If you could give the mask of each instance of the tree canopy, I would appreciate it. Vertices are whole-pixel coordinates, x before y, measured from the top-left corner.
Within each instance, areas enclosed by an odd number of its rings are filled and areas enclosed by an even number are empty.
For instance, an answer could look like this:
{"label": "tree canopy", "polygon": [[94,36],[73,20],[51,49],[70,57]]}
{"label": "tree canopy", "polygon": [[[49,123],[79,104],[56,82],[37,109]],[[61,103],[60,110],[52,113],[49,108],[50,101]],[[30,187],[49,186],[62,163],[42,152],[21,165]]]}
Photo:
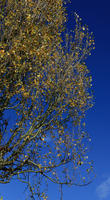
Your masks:
{"label": "tree canopy", "polygon": [[[49,180],[55,183],[60,184],[80,185],[89,183],[89,175],[93,168],[90,162],[87,161],[88,143],[90,139],[85,129],[85,125],[84,121],[85,113],[92,105],[91,83],[92,79],[88,69],[85,63],[86,58],[94,47],[94,39],[92,33],[90,33],[87,26],[82,24],[80,17],[75,12],[75,26],[74,30],[68,33],[66,30],[66,8],[63,0],[2,0],[0,3],[0,76],[0,183],[6,183],[11,181],[15,176],[20,180],[27,183],[31,192],[32,199],[36,194],[39,198],[46,199],[44,192],[40,192],[39,185],[45,180]],[[35,177],[33,189],[32,188],[30,178]],[[87,173],[87,181],[85,176],[81,176],[82,173]]]}

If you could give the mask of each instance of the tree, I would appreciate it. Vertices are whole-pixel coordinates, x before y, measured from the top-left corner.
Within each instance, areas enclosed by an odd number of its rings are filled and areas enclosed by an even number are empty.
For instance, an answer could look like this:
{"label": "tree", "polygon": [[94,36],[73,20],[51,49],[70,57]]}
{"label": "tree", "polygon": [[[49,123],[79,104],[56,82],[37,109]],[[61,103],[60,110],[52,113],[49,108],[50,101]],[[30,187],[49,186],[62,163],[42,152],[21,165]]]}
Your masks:
{"label": "tree", "polygon": [[[86,110],[92,106],[91,83],[91,77],[87,68],[85,61],[90,52],[94,47],[94,40],[91,32],[89,33],[88,27],[82,24],[81,20],[77,14],[75,14],[76,25],[74,31],[69,33],[66,32],[66,9],[62,0],[2,0],[0,4],[0,19],[1,23],[0,40],[0,183],[8,183],[15,176],[23,182],[28,184],[33,200],[36,193],[41,198],[46,199],[45,193],[40,192],[39,185],[41,184],[41,178],[44,178],[42,182],[48,180],[61,185],[66,184],[75,185],[88,184],[90,181],[81,176],[81,166],[89,175],[93,168],[91,163],[87,161],[87,154],[89,137],[85,130],[84,118]],[[30,179],[33,176],[37,177],[37,188],[35,181],[32,188]]]}

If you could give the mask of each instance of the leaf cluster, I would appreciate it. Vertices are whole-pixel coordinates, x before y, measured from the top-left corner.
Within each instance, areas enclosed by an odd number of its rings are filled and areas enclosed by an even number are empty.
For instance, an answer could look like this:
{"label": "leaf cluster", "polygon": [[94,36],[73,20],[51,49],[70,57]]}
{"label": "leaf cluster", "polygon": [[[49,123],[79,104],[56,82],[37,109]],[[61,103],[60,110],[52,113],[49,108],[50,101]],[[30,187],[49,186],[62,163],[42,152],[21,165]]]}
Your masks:
{"label": "leaf cluster", "polygon": [[[84,118],[86,110],[92,106],[92,96],[90,92],[91,84],[91,77],[87,68],[85,61],[90,52],[94,47],[94,40],[92,34],[89,32],[88,27],[83,25],[78,15],[75,14],[76,25],[73,33],[69,34],[65,32],[66,15],[62,0],[10,0],[6,1],[1,1],[0,8],[1,31],[0,38],[0,141],[1,145],[0,158],[0,183],[8,182],[15,176],[28,184],[32,194],[34,195],[28,179],[29,175],[34,173],[37,177],[43,177],[50,180],[55,183],[62,184],[80,184],[80,177],[76,179],[75,171],[82,165],[87,163],[86,158],[88,135],[82,130],[81,121]],[[64,42],[62,38],[63,31],[65,33]],[[86,172],[93,170],[91,166]],[[42,194],[42,198],[46,199],[45,195]]]}

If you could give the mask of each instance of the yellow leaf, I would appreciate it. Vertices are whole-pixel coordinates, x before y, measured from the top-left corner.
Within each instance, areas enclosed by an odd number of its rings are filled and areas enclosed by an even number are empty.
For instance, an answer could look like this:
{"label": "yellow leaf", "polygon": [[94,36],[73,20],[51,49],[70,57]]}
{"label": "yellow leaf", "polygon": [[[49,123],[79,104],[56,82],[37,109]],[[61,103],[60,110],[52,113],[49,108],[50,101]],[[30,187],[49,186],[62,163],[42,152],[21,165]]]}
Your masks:
{"label": "yellow leaf", "polygon": [[0,53],[3,54],[4,52],[3,48],[1,51],[0,49]]}
{"label": "yellow leaf", "polygon": [[0,50],[0,56],[3,57],[4,55],[4,50],[2,50],[4,49]]}
{"label": "yellow leaf", "polygon": [[41,164],[36,165],[39,166],[37,167],[41,169],[42,168]]}
{"label": "yellow leaf", "polygon": [[57,154],[57,157],[60,157],[61,155],[62,154]]}
{"label": "yellow leaf", "polygon": [[23,96],[28,97],[29,96],[29,92],[25,92],[24,91]]}

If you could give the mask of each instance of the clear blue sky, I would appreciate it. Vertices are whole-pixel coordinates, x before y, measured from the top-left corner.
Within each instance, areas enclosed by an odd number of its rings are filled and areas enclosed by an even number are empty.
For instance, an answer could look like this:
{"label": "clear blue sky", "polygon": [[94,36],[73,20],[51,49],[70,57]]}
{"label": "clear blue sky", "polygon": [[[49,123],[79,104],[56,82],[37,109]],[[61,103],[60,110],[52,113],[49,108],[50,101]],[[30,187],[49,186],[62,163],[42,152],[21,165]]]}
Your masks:
{"label": "clear blue sky", "polygon": [[[87,112],[87,129],[90,134],[92,138],[92,146],[93,148],[90,155],[90,159],[94,159],[94,165],[97,176],[93,183],[85,187],[79,187],[73,186],[69,188],[64,186],[63,196],[63,200],[102,200],[100,199],[109,200],[110,198],[110,1],[108,0],[100,1],[102,0],[94,0],[90,1],[86,0],[75,0],[77,1],[70,0],[72,1],[70,5],[68,5],[68,9],[69,13],[70,13],[75,11],[89,27],[90,31],[94,32],[96,47],[95,51],[93,51],[91,56],[87,60],[87,64],[93,78],[93,87],[95,98],[95,104],[93,108]],[[4,200],[24,200],[23,190],[23,186],[19,183],[14,182],[6,185],[0,185],[0,194],[4,196]],[[49,200],[59,200],[59,192],[56,190],[60,189],[53,184],[50,189]],[[74,22],[74,18],[69,15],[69,19],[68,26],[71,30]]]}

